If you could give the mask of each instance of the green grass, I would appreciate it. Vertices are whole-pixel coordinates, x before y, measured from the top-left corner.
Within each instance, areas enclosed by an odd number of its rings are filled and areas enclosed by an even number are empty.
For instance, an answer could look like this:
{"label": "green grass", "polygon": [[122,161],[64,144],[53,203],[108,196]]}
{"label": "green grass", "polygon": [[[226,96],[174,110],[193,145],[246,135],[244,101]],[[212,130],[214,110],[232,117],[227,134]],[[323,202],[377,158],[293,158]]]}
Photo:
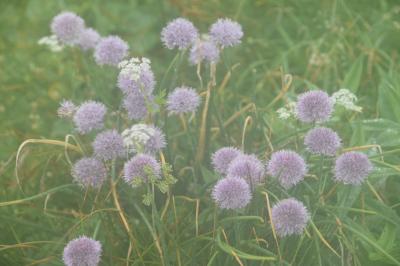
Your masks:
{"label": "green grass", "polygon": [[[61,256],[64,245],[71,239],[82,234],[94,237],[103,243],[102,265],[161,265],[161,261],[172,265],[400,265],[400,203],[399,198],[400,180],[400,80],[399,76],[400,2],[385,0],[335,0],[313,1],[309,0],[173,1],[45,1],[0,1],[0,122],[0,230],[0,265],[62,265]],[[158,36],[166,22],[178,16],[188,17],[203,33],[219,17],[230,17],[242,23],[245,34],[242,45],[226,51],[217,67],[217,84],[212,93],[206,130],[204,162],[200,165],[195,164],[201,121],[200,113],[189,125],[189,132],[183,133],[179,119],[170,117],[166,126],[163,115],[155,116],[155,123],[167,130],[169,144],[165,154],[178,181],[168,194],[156,193],[157,212],[140,203],[145,189],[132,189],[119,182],[114,191],[108,182],[100,191],[83,191],[71,182],[70,169],[62,147],[46,144],[28,143],[19,155],[18,184],[15,172],[15,159],[19,145],[28,138],[63,140],[74,128],[56,117],[56,110],[60,99],[70,98],[77,103],[90,98],[102,101],[110,108],[116,108],[121,98],[115,85],[117,70],[97,67],[91,55],[72,48],[56,54],[37,44],[37,39],[50,34],[49,23],[54,15],[65,9],[76,12],[103,35],[117,34],[129,43],[132,56],[145,56],[151,59],[158,83],[157,94],[183,83],[200,89],[195,67],[189,66],[185,58],[175,71],[166,72],[176,53],[162,47]],[[357,94],[363,113],[338,112],[330,125],[342,136],[344,148],[379,144],[383,155],[374,147],[365,150],[376,167],[367,182],[358,188],[333,184],[328,161],[320,172],[318,158],[309,157],[310,172],[317,174],[288,192],[282,189],[271,179],[255,193],[252,203],[243,211],[234,213],[216,209],[210,197],[210,190],[218,178],[212,171],[209,162],[210,154],[223,145],[235,145],[266,160],[274,149],[289,148],[304,152],[301,139],[309,127],[295,123],[287,123],[277,118],[276,110],[305,89],[317,87],[331,93],[345,87]],[[266,193],[271,204],[290,195],[302,200],[311,212],[313,218],[304,235],[275,240],[269,222]],[[282,89],[282,78],[289,73],[293,80],[287,93],[277,101],[273,101]],[[80,139],[90,148],[91,135]],[[325,176],[327,183],[321,194],[320,180]],[[82,155],[70,150],[73,161]],[[208,83],[208,71],[203,71],[204,84]],[[123,211],[126,224],[122,223],[120,207]],[[236,113],[235,120],[223,126]],[[107,126],[116,126],[111,118]],[[242,132],[247,123],[244,139]],[[225,76],[227,83],[222,87]]]}

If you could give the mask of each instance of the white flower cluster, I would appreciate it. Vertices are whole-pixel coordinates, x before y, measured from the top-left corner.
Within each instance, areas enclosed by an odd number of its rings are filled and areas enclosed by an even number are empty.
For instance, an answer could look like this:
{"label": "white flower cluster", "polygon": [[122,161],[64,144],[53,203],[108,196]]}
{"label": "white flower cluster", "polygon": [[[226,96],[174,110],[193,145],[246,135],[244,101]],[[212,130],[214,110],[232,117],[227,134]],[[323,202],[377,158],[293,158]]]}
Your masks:
{"label": "white flower cluster", "polygon": [[123,131],[122,134],[124,145],[127,148],[128,152],[132,152],[133,153],[143,151],[144,147],[151,137],[153,137],[155,133],[155,129],[152,127],[145,124],[137,124]]}
{"label": "white flower cluster", "polygon": [[121,75],[125,75],[130,77],[133,81],[137,82],[140,79],[141,73],[151,71],[151,67],[150,65],[151,61],[147,58],[144,57],[140,58],[136,58],[134,57],[128,60],[124,60],[119,63],[117,67],[121,69]]}
{"label": "white flower cluster", "polygon": [[283,107],[277,110],[278,116],[280,119],[285,120],[290,118],[291,117],[295,117],[295,112],[296,102],[290,101]]}
{"label": "white flower cluster", "polygon": [[340,89],[340,90],[334,93],[331,97],[332,101],[336,104],[344,107],[345,109],[354,111],[358,112],[362,112],[362,107],[355,105],[355,102],[357,102],[357,97],[351,92],[347,89]]}
{"label": "white flower cluster", "polygon": [[52,36],[46,36],[39,39],[38,44],[47,46],[52,52],[58,52],[62,51],[64,47],[59,41],[55,35],[50,35]]}

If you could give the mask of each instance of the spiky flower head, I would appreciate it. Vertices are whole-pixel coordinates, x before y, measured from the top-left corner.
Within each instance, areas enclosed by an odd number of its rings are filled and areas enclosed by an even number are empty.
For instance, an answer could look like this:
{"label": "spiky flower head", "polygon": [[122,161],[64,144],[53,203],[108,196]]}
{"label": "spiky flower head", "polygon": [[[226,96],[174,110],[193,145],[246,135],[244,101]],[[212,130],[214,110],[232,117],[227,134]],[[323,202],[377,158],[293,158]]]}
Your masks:
{"label": "spiky flower head", "polygon": [[278,236],[283,237],[295,234],[302,234],[307,225],[309,218],[309,214],[306,208],[303,203],[293,198],[290,198],[279,201],[274,207],[273,205],[271,218]]}
{"label": "spiky flower head", "polygon": [[72,175],[75,182],[76,182],[85,188],[94,187],[92,188],[97,188],[101,186],[106,178],[107,174],[107,171],[103,163],[99,160],[95,158],[91,157],[84,157],[75,163],[72,168]]}
{"label": "spiky flower head", "polygon": [[201,100],[198,94],[193,88],[187,87],[179,87],[172,92],[168,95],[167,104],[167,108],[169,115],[177,114],[181,114],[191,112],[195,112],[200,104]]}
{"label": "spiky flower head", "polygon": [[153,154],[157,152],[166,146],[166,142],[164,133],[158,128],[152,125],[140,124],[134,124],[131,128],[127,129],[122,132],[122,136],[124,140],[124,144],[127,150],[132,153],[138,153],[143,152],[149,154]]}
{"label": "spiky flower head", "polygon": [[241,25],[235,21],[230,19],[226,18],[224,19],[218,19],[210,28],[209,34],[214,42],[218,44],[222,47],[231,47],[237,45],[241,43],[241,38],[243,37],[243,33]]}
{"label": "spiky flower head", "polygon": [[101,129],[104,125],[104,117],[107,110],[104,104],[94,101],[87,101],[80,105],[74,115],[73,120],[77,130],[79,133],[84,134],[88,133],[93,130],[97,129]]}
{"label": "spiky flower head", "polygon": [[223,147],[213,153],[211,159],[213,167],[215,171],[222,175],[226,175],[229,164],[238,156],[242,154],[242,152],[238,149],[234,147]]}
{"label": "spiky flower head", "polygon": [[61,12],[60,14],[56,15],[53,19],[51,23],[51,30],[54,35],[56,35],[59,40],[64,43],[70,45],[75,44],[81,33],[84,29],[85,24],[83,19],[74,13],[72,12]]}
{"label": "spiky flower head", "polygon": [[74,114],[77,109],[76,105],[71,101],[69,100],[65,100],[65,99],[61,101],[60,104],[59,108],[57,110],[57,115],[61,118],[72,118]]}
{"label": "spiky flower head", "polygon": [[84,51],[86,51],[90,49],[94,49],[100,39],[100,37],[99,33],[95,30],[91,28],[85,28],[80,34],[77,40],[77,43],[80,48]]}
{"label": "spiky flower head", "polygon": [[100,242],[85,236],[80,237],[72,240],[65,246],[63,254],[63,260],[66,266],[96,266],[99,264],[102,251],[102,247]]}
{"label": "spiky flower head", "polygon": [[192,65],[196,65],[204,61],[210,64],[214,64],[218,62],[219,60],[220,53],[218,48],[214,42],[210,40],[197,40],[190,50],[189,61]]}
{"label": "spiky flower head", "polygon": [[192,44],[198,37],[198,31],[193,24],[193,23],[186,19],[182,18],[177,18],[167,24],[167,26],[162,29],[161,35],[161,39],[163,43],[168,49],[172,49],[177,48],[181,50],[185,49],[192,45]]}
{"label": "spiky flower head", "polygon": [[323,122],[327,121],[330,117],[333,110],[333,103],[331,99],[327,93],[323,91],[319,90],[313,90],[315,91],[310,91],[303,93],[298,96],[296,108],[296,112],[297,118],[301,121],[306,123],[319,122]]}
{"label": "spiky flower head", "polygon": [[298,183],[303,180],[307,172],[307,166],[304,160],[300,155],[293,151],[287,150],[280,150],[272,154],[270,159],[267,165],[267,170],[268,174],[272,176],[277,178],[280,184],[286,189],[290,188]]}
{"label": "spiky flower head", "polygon": [[352,152],[347,152],[341,155],[336,159],[334,171],[334,179],[339,182],[346,184],[358,185],[361,184],[371,171],[372,171],[373,167],[367,156],[363,153],[351,151]]}
{"label": "spiky flower head", "polygon": [[98,65],[105,65],[116,66],[128,55],[128,51],[129,47],[127,43],[118,36],[109,36],[101,39],[97,44],[95,48],[94,56],[95,60]]}
{"label": "spiky flower head", "polygon": [[110,160],[115,159],[118,157],[122,157],[126,154],[122,137],[117,131],[113,129],[114,130],[107,130],[102,132],[98,134],[92,144],[94,153],[96,157],[105,160]]}
{"label": "spiky flower head", "polygon": [[243,178],[237,177],[226,177],[218,181],[214,187],[212,192],[212,196],[214,200],[219,207],[223,209],[239,209],[244,207],[248,205],[251,200],[252,196],[251,190],[249,185]]}
{"label": "spiky flower head", "polygon": [[254,189],[258,185],[264,183],[265,174],[265,170],[263,165],[259,159],[255,155],[251,154],[252,155],[246,154],[239,154],[236,158],[232,160],[228,167],[227,172],[227,177],[240,177],[244,179],[249,183],[251,188]]}
{"label": "spiky flower head", "polygon": [[126,111],[129,119],[134,120],[141,120],[145,118],[148,114],[150,110],[154,110],[158,108],[158,106],[154,101],[154,97],[151,95],[144,97],[143,95],[137,94],[128,94],[123,100],[122,106]]}
{"label": "spiky flower head", "polygon": [[158,179],[161,178],[161,167],[159,163],[153,156],[146,154],[138,154],[133,157],[127,162],[125,163],[124,168],[124,179],[126,183],[134,185],[138,182],[147,182],[150,178],[154,178]]}
{"label": "spiky flower head", "polygon": [[118,76],[118,80],[117,85],[125,95],[135,94],[144,96],[149,95],[153,92],[156,83],[155,81],[154,74],[151,68],[151,62],[149,59],[142,57],[144,58],[132,58],[128,60],[125,60],[119,63],[117,67],[121,69]]}
{"label": "spiky flower head", "polygon": [[307,150],[314,154],[322,155],[331,156],[335,155],[337,150],[341,147],[341,140],[337,133],[330,128],[322,127],[316,127],[318,128],[311,129],[306,135],[304,139],[304,143],[307,148]]}

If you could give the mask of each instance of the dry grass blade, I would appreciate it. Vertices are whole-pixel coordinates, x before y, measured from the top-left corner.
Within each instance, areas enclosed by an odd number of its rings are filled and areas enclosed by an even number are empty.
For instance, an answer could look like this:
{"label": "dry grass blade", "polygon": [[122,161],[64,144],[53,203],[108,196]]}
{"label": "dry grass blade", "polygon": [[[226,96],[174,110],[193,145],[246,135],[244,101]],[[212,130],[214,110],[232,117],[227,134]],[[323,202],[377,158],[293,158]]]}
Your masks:
{"label": "dry grass blade", "polygon": [[310,224],[311,224],[314,230],[324,245],[326,245],[334,254],[340,258],[340,255],[336,251],[323,236],[316,226],[315,225],[312,220],[310,220]]}
{"label": "dry grass blade", "polygon": [[278,254],[280,261],[282,261],[282,259],[279,244],[277,237],[275,228],[274,224],[272,220],[272,213],[269,198],[269,196],[267,192],[263,192],[263,193],[265,196],[267,204],[268,213],[270,220],[271,227],[273,235],[277,248]]}

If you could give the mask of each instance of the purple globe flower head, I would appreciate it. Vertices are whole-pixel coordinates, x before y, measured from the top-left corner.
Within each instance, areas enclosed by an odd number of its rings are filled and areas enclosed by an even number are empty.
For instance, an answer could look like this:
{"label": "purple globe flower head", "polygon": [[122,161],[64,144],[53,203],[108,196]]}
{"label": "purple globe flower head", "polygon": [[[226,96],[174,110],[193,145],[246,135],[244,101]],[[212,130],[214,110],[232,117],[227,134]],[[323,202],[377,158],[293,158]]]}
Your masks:
{"label": "purple globe flower head", "polygon": [[231,47],[237,45],[241,43],[241,38],[243,37],[243,33],[242,28],[240,24],[227,18],[223,19],[218,19],[210,28],[209,35],[210,33],[211,38],[214,42],[222,47]]}
{"label": "purple globe flower head", "polygon": [[99,188],[103,183],[106,178],[107,174],[107,170],[104,165],[101,161],[95,158],[91,157],[84,157],[75,163],[72,168],[72,175],[75,182],[76,182],[85,188],[93,187],[94,188]]}
{"label": "purple globe flower head", "polygon": [[169,115],[187,113],[191,112],[195,112],[199,106],[201,101],[200,97],[196,91],[192,88],[188,87],[179,87],[172,92],[168,95],[167,104],[167,108]]}
{"label": "purple globe flower head", "polygon": [[118,157],[123,157],[125,153],[125,150],[122,136],[115,130],[107,130],[98,134],[92,144],[94,153],[96,157],[105,161],[115,159]]}
{"label": "purple globe flower head", "polygon": [[133,157],[127,162],[125,163],[124,168],[124,179],[126,183],[134,185],[139,179],[144,182],[148,181],[150,177],[149,172],[150,172],[152,176],[158,179],[161,178],[161,167],[159,163],[153,156],[146,154],[138,154]]}
{"label": "purple globe flower head", "polygon": [[204,60],[208,63],[213,64],[217,63],[219,60],[219,55],[220,53],[218,48],[215,43],[209,40],[198,40],[192,47],[190,51],[189,60],[189,61],[192,65],[196,65],[200,63]]}
{"label": "purple globe flower head", "polygon": [[73,120],[75,125],[78,132],[82,134],[86,134],[95,129],[101,129],[104,125],[103,121],[107,110],[103,103],[93,101],[87,101],[80,105],[74,115]]}
{"label": "purple globe flower head", "polygon": [[334,170],[334,179],[339,182],[346,184],[358,185],[361,184],[371,171],[372,171],[373,167],[367,156],[363,153],[351,151],[352,152],[347,152],[339,156],[336,160]]}
{"label": "purple globe flower head", "polygon": [[327,93],[323,91],[319,90],[310,91],[300,94],[297,101],[296,108],[296,112],[297,118],[301,121],[306,123],[319,122],[323,122],[327,121],[330,117],[332,113],[333,109],[333,103],[331,99]]}
{"label": "purple globe flower head", "polygon": [[228,177],[240,177],[245,179],[249,183],[251,188],[254,189],[258,185],[264,183],[264,179],[265,170],[263,165],[259,159],[254,155],[243,154],[239,154],[236,158],[231,161],[226,172]]}
{"label": "purple globe flower head", "polygon": [[129,45],[118,36],[109,36],[101,39],[98,43],[95,48],[94,56],[95,60],[98,65],[104,65],[117,66],[119,62],[121,62],[128,54]]}
{"label": "purple globe flower head", "polygon": [[85,28],[80,34],[77,40],[77,43],[80,48],[84,51],[86,51],[90,49],[94,49],[100,39],[100,36],[98,32],[91,28]]}
{"label": "purple globe flower head", "polygon": [[309,131],[305,136],[304,143],[307,148],[307,150],[314,154],[322,155],[331,156],[335,155],[336,151],[341,147],[341,140],[337,133],[330,128],[322,127],[318,127]]}
{"label": "purple globe flower head", "polygon": [[276,177],[281,185],[286,189],[290,188],[298,183],[304,179],[304,177],[307,173],[307,166],[304,160],[300,155],[293,151],[287,150],[282,150],[273,153],[270,160],[267,165],[267,171],[269,175]]}
{"label": "purple globe flower head", "polygon": [[214,153],[212,155],[211,159],[213,167],[215,171],[222,175],[226,175],[228,168],[229,165],[237,156],[242,155],[242,152],[238,149],[234,147],[223,147],[218,150]]}
{"label": "purple globe flower head", "polygon": [[147,141],[144,146],[144,152],[148,154],[154,154],[162,149],[166,147],[166,141],[164,133],[157,127],[156,126],[152,126],[153,130],[154,130]]}
{"label": "purple globe flower head", "polygon": [[181,50],[185,49],[192,45],[198,37],[198,31],[193,24],[189,20],[182,18],[177,18],[170,22],[169,22],[167,26],[162,29],[161,35],[161,39],[163,43],[168,49],[172,49],[177,48]]}
{"label": "purple globe flower head", "polygon": [[73,12],[61,12],[60,14],[56,15],[53,19],[51,23],[51,30],[54,35],[56,35],[59,40],[64,44],[71,45],[75,44],[81,33],[84,29],[85,25],[84,20]]}
{"label": "purple globe flower head", "polygon": [[69,100],[62,100],[59,107],[57,111],[58,116],[61,118],[72,118],[74,114],[77,109],[76,105],[71,101]]}
{"label": "purple globe flower head", "polygon": [[125,95],[135,94],[136,95],[150,95],[153,91],[156,83],[153,72],[150,65],[150,60],[146,58],[132,58],[129,60],[125,60],[121,62],[118,66],[121,70],[118,77],[117,85]]}
{"label": "purple globe flower head", "polygon": [[212,192],[212,196],[214,200],[219,207],[223,209],[239,209],[244,207],[248,205],[251,200],[252,196],[251,190],[249,185],[243,178],[237,177],[226,177],[218,181],[214,187]]}
{"label": "purple globe flower head", "polygon": [[141,120],[145,118],[149,112],[149,108],[154,111],[158,109],[158,105],[154,102],[154,97],[153,95],[149,95],[145,97],[141,95],[133,94],[128,94],[123,100],[123,104],[122,104],[128,115],[128,118],[132,120]]}
{"label": "purple globe flower head", "polygon": [[72,240],[65,246],[63,254],[63,260],[66,266],[96,266],[99,264],[102,251],[102,247],[100,242],[85,236],[82,236],[73,240]]}
{"label": "purple globe flower head", "polygon": [[306,208],[303,203],[293,198],[290,198],[279,201],[276,205],[273,206],[272,211],[271,219],[273,224],[274,224],[275,230],[278,236],[283,237],[295,234],[302,234],[307,225],[309,218],[309,214]]}

